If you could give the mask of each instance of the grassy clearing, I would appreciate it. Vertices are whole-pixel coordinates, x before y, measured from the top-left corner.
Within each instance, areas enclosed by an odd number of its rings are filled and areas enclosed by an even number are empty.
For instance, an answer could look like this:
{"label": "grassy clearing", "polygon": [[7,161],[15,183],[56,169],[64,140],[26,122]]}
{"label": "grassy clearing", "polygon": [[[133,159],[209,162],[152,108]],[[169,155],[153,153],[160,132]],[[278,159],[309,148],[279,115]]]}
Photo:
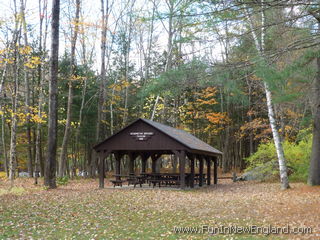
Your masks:
{"label": "grassy clearing", "polygon": [[26,190],[24,188],[20,187],[12,187],[14,188],[9,189],[11,188],[7,189],[0,189],[0,196],[2,195],[11,194],[16,195],[20,195],[26,192]]}
{"label": "grassy clearing", "polygon": [[[319,232],[320,212],[320,188],[313,188],[297,183],[293,185],[293,189],[286,191],[280,191],[278,184],[256,183],[233,183],[226,181],[214,187],[187,191],[176,191],[156,189],[152,190],[131,189],[97,189],[97,180],[76,180],[60,187],[56,190],[45,190],[40,187],[32,187],[32,180],[24,179],[18,181],[17,185],[25,190],[21,193],[7,192],[0,196],[0,239],[10,238],[15,239],[95,239],[281,239],[306,238],[315,239],[315,232]],[[293,227],[308,226],[313,227],[314,233],[310,235],[273,235],[267,236],[261,235],[213,235],[206,233],[195,233],[183,234],[174,232],[174,227],[198,227],[200,232],[203,225],[207,225],[211,227],[235,225],[244,227],[253,225],[262,226],[270,225],[277,226],[284,226],[288,224]],[[3,182],[0,189],[6,187]]]}

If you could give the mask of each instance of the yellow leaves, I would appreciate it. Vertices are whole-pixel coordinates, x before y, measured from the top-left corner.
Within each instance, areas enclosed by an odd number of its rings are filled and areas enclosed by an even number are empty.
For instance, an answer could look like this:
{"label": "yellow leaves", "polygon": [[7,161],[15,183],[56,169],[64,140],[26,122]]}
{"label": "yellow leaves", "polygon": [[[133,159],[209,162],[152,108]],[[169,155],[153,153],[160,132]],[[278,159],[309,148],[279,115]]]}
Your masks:
{"label": "yellow leaves", "polygon": [[21,107],[19,108],[18,108],[16,113],[13,112],[12,109],[9,108],[1,110],[0,116],[1,115],[5,115],[7,123],[11,123],[13,118],[16,117],[17,121],[20,126],[26,123],[28,119],[32,123],[45,123],[47,118],[47,114],[44,112],[40,112],[39,114],[39,111],[37,107],[29,107],[29,109],[26,108],[28,107]]}
{"label": "yellow leaves", "polygon": [[120,80],[122,81],[119,81],[116,83],[110,85],[109,88],[113,89],[118,92],[119,92],[128,87],[131,85],[128,81],[124,80]]}
{"label": "yellow leaves", "polygon": [[14,58],[5,58],[4,57],[3,62],[6,62],[8,64],[13,64],[14,62]]}
{"label": "yellow leaves", "polygon": [[58,120],[58,124],[62,125],[66,125],[67,120],[65,119],[61,119],[63,120]]}
{"label": "yellow leaves", "polygon": [[24,65],[29,68],[32,69],[36,68],[41,62],[40,57],[34,56],[32,56]]}
{"label": "yellow leaves", "polygon": [[118,85],[115,85],[114,87],[115,91],[121,91],[122,90],[122,86]]}
{"label": "yellow leaves", "polygon": [[40,123],[41,124],[46,122],[46,120],[43,120],[48,117],[44,114],[43,113],[42,118],[38,115],[34,115],[31,119],[34,123]]}
{"label": "yellow leaves", "polygon": [[82,81],[85,77],[73,75],[71,77],[71,81]]}
{"label": "yellow leaves", "polygon": [[20,47],[19,49],[19,53],[23,55],[29,55],[31,53],[32,49],[30,46],[23,46],[25,47]]}
{"label": "yellow leaves", "polygon": [[[72,128],[77,128],[79,124],[79,122],[75,121],[71,121],[70,125],[71,125]],[[67,119],[60,119],[62,120],[58,120],[58,124],[62,125],[66,125],[67,123]]]}
{"label": "yellow leaves", "polygon": [[71,121],[71,127],[73,128],[77,128],[78,127],[80,123],[76,121]]}
{"label": "yellow leaves", "polygon": [[41,65],[41,61],[40,57],[36,56],[32,56],[33,50],[34,49],[30,46],[21,46],[17,45],[16,48],[5,48],[0,50],[0,55],[2,55],[4,57],[0,59],[0,64],[6,63],[9,64],[13,64],[15,60],[15,58],[13,56],[16,52],[21,56],[24,62],[23,65],[31,69],[32,69],[36,68],[40,63]]}
{"label": "yellow leaves", "polygon": [[24,64],[25,66],[32,69],[35,68],[31,63],[28,62]]}
{"label": "yellow leaves", "polygon": [[159,103],[158,105],[157,103],[156,110],[159,111],[163,110],[165,106],[164,105],[163,103]]}

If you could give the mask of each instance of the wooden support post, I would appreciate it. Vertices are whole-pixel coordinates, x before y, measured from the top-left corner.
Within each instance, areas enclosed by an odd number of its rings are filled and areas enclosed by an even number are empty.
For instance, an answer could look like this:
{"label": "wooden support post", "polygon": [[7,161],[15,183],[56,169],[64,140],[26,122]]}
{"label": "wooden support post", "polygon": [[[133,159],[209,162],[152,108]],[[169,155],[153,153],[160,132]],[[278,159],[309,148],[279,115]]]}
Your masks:
{"label": "wooden support post", "polygon": [[190,187],[193,188],[194,188],[194,184],[195,170],[195,160],[193,156],[190,160],[190,174],[191,172],[190,177]]}
{"label": "wooden support post", "polygon": [[106,152],[102,151],[100,152],[99,153],[99,188],[104,188],[104,182],[105,172],[104,174],[105,170],[105,166],[104,162],[105,163],[104,159],[108,156],[109,152]]}
{"label": "wooden support post", "polygon": [[201,156],[199,156],[199,179],[200,177],[199,182],[199,186],[203,186],[203,176],[204,164],[203,157]]}
{"label": "wooden support post", "polygon": [[215,157],[213,158],[214,164],[214,184],[217,184],[218,182],[218,176],[217,172],[218,168],[218,161],[217,157]]}
{"label": "wooden support post", "polygon": [[148,156],[149,155],[143,154],[142,153],[141,158],[142,163],[140,164],[142,164],[141,173],[146,173],[146,167]]}
{"label": "wooden support post", "polygon": [[115,168],[116,180],[120,180],[120,175],[119,177],[121,170],[121,155],[118,153],[113,154],[115,155]]}
{"label": "wooden support post", "polygon": [[129,175],[134,175],[135,171],[134,170],[134,163],[135,157],[133,153],[129,153],[128,156],[129,154]]}
{"label": "wooden support post", "polygon": [[207,157],[209,158],[206,158],[207,166],[207,185],[211,185],[211,158]]}
{"label": "wooden support post", "polygon": [[186,156],[185,151],[181,151],[181,153],[179,155],[179,161],[180,177],[180,188],[183,189],[185,188],[185,168]]}
{"label": "wooden support post", "polygon": [[158,154],[153,154],[152,156],[151,154],[152,162],[152,173],[156,173],[157,171],[157,162],[158,158],[162,155]]}
{"label": "wooden support post", "polygon": [[156,159],[152,158],[152,173],[156,173]]}
{"label": "wooden support post", "polygon": [[104,188],[104,156],[103,152],[100,152],[99,155],[99,188]]}

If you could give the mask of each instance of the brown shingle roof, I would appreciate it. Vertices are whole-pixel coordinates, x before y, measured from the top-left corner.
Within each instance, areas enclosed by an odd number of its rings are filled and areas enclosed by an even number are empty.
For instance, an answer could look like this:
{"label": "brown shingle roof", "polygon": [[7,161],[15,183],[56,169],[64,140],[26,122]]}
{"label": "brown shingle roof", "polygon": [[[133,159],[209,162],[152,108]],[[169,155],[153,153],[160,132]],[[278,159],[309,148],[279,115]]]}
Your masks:
{"label": "brown shingle roof", "polygon": [[224,154],[222,152],[214,148],[213,147],[187,132],[182,130],[171,127],[160,123],[145,119],[139,119],[141,120],[152,126],[157,129],[174,139],[187,147],[193,150],[195,150],[209,152],[220,155]]}

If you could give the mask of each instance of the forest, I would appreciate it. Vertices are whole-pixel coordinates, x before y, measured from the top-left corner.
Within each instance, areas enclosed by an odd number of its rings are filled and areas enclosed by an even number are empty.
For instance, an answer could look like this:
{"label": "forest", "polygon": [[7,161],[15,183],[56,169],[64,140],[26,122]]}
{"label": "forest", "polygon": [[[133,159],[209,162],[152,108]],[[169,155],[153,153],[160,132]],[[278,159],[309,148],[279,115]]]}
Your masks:
{"label": "forest", "polygon": [[[320,0],[90,0],[0,0],[0,239],[202,239],[206,237],[232,239],[264,239],[281,234],[281,239],[292,239],[297,236],[308,239],[315,239],[319,236],[320,156]],[[94,147],[138,119],[168,129],[193,135],[206,146],[218,149],[224,154],[210,158],[173,149],[174,155],[134,155],[125,153],[120,156],[114,152],[103,160]],[[167,178],[148,180],[150,185],[129,187],[131,179],[143,179],[134,173],[139,172],[155,176],[156,167]],[[234,226],[250,229],[243,232],[210,232],[210,226]],[[129,175],[128,186],[122,186],[120,178]],[[149,139],[154,134],[147,131],[141,140]],[[210,160],[214,162],[214,175],[210,175]],[[171,182],[180,184],[182,189],[171,188]],[[261,231],[253,232],[253,226],[262,226]],[[276,232],[270,232],[273,226],[278,227]],[[209,187],[212,176],[214,184]],[[102,189],[106,177],[106,188]],[[179,174],[175,175],[179,165]]]}
{"label": "forest", "polygon": [[[103,0],[94,8],[89,2],[78,0],[61,2],[60,19],[58,60],[58,73],[54,88],[56,93],[55,110],[50,109],[49,102],[52,93],[49,89],[50,76],[50,47],[53,43],[53,18],[48,1],[30,2],[30,7],[23,1],[14,0],[1,4],[9,10],[1,17],[1,103],[1,168],[13,179],[19,171],[26,171],[31,178],[35,175],[44,176],[45,172],[46,153],[53,155],[46,147],[56,143],[56,171],[58,177],[73,176],[80,172],[86,176],[96,176],[97,160],[92,147],[139,117],[153,120],[187,131],[224,152],[220,166],[223,172],[241,171],[248,167],[275,160],[290,151],[287,161],[297,179],[306,180],[311,156],[312,135],[316,134],[315,144],[319,144],[319,132],[313,132],[313,121],[319,121],[319,66],[318,46],[319,4],[315,1],[203,1],[181,0],[117,1]],[[56,117],[56,139],[50,142],[48,127],[50,117]],[[319,165],[318,145],[313,150],[315,165]],[[264,148],[272,149],[263,160],[255,155],[262,154]],[[113,161],[111,157],[106,164],[106,171],[113,171]],[[276,156],[274,147],[282,153]],[[319,183],[319,178],[313,182]]]}
{"label": "forest", "polygon": [[[146,1],[130,0],[122,1],[102,0],[93,7],[90,2],[78,0],[62,1],[55,25],[50,1],[28,2],[14,0],[0,3],[8,10],[1,17],[1,82],[0,86],[1,144],[1,167],[12,180],[21,172],[27,172],[30,177],[45,176],[46,161],[53,163],[58,177],[82,175],[94,178],[97,172],[97,158],[92,147],[139,117],[160,122],[187,131],[224,152],[220,165],[223,172],[238,171],[279,159],[281,182],[286,181],[288,168],[293,172],[293,178],[306,181],[312,155],[314,171],[310,170],[311,184],[319,184],[319,82],[320,59],[318,55],[320,10],[318,1],[236,1],[150,0]],[[106,162],[106,171],[113,171],[114,164],[111,156]],[[52,71],[55,66],[57,74],[54,81]],[[54,63],[54,56],[58,62]]]}

